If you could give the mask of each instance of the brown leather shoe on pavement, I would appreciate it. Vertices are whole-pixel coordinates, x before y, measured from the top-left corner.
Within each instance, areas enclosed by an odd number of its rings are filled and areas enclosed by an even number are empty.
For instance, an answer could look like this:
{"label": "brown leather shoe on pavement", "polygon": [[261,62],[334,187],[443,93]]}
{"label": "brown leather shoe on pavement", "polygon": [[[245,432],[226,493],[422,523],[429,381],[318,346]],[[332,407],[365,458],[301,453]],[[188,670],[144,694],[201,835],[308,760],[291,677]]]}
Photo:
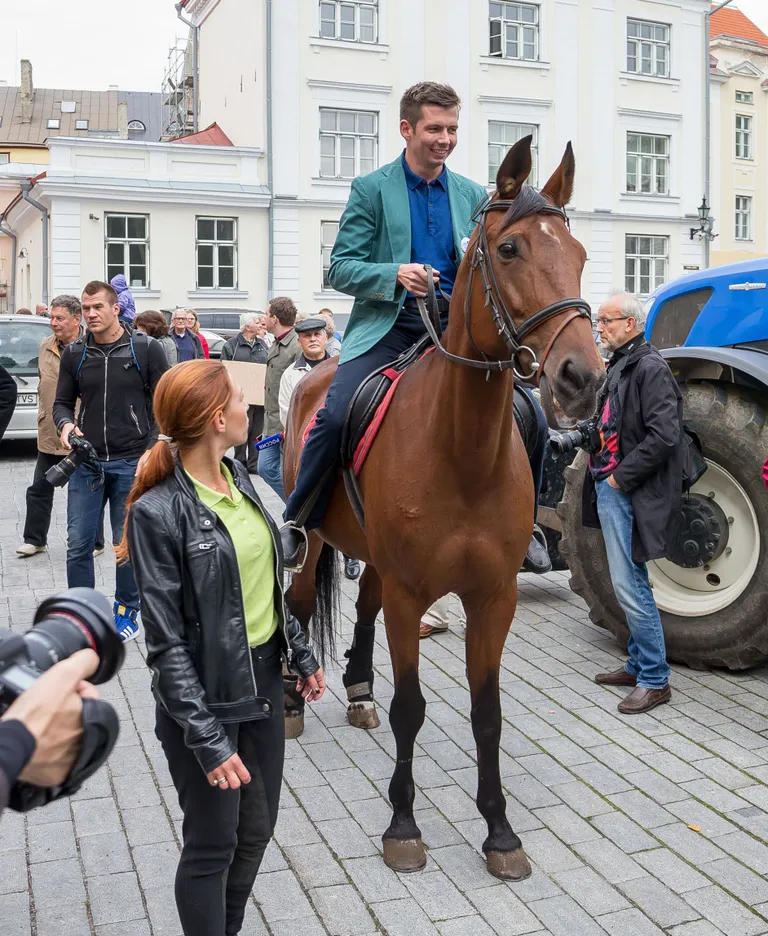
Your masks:
{"label": "brown leather shoe on pavement", "polygon": [[668,702],[671,698],[671,690],[668,685],[660,689],[637,687],[618,704],[618,711],[623,714],[639,714],[647,712],[659,705]]}
{"label": "brown leather shoe on pavement", "polygon": [[623,667],[615,671],[607,673],[600,673],[595,676],[595,682],[599,684],[621,686],[636,686],[636,676],[629,674]]}

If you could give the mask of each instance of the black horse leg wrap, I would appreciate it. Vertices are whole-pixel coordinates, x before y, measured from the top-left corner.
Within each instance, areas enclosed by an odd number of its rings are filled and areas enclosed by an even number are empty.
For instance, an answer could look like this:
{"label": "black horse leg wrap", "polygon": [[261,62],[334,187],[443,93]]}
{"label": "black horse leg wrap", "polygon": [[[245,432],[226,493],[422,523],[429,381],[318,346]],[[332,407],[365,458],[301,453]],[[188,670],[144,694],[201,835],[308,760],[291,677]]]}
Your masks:
{"label": "black horse leg wrap", "polygon": [[366,625],[358,623],[355,626],[352,647],[344,653],[348,661],[346,669],[343,675],[343,683],[346,688],[362,683],[369,682],[372,693],[374,676],[373,667],[373,652],[375,636],[375,624]]}

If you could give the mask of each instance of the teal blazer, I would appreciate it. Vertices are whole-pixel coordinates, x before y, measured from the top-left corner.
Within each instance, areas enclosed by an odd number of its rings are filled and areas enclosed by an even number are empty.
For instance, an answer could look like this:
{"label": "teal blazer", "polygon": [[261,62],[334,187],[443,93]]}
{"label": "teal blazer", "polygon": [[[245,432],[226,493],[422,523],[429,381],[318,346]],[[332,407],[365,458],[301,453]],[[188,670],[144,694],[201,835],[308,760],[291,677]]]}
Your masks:
{"label": "teal blazer", "polygon": [[[411,262],[411,230],[408,191],[401,160],[399,155],[396,160],[369,174],[353,180],[348,202],[341,218],[330,265],[329,280],[335,290],[354,296],[355,300],[342,343],[341,362],[356,358],[378,343],[392,328],[406,297],[406,290],[396,281],[399,265]],[[486,195],[485,187],[446,169],[449,200],[457,261],[461,262],[466,244],[474,228],[472,215],[477,205]]]}

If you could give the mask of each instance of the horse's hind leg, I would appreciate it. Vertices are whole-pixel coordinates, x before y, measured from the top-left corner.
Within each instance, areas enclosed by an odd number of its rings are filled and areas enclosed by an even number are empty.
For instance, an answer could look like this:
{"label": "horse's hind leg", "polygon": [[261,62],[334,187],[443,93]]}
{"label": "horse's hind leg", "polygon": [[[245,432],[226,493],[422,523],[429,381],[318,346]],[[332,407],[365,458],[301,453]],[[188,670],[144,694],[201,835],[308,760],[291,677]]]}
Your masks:
{"label": "horse's hind leg", "polygon": [[[286,604],[288,611],[296,617],[304,630],[308,632],[310,620],[315,609],[316,597],[315,570],[323,544],[319,537],[310,533],[307,557],[302,571],[293,575],[290,585],[286,593]],[[285,735],[287,739],[299,737],[304,729],[304,721],[305,703],[303,697],[297,692],[297,676],[284,668]]]}
{"label": "horse's hind leg", "polygon": [[464,600],[467,619],[466,642],[467,670],[471,695],[471,719],[478,757],[478,790],[476,803],[488,826],[488,836],[483,845],[489,872],[502,879],[521,880],[531,875],[531,868],[518,837],[514,832],[506,816],[506,801],[502,791],[499,762],[499,752],[502,721],[499,688],[499,671],[504,644],[516,606],[516,586],[515,592],[492,599]]}
{"label": "horse's hind leg", "polygon": [[384,613],[394,677],[394,695],[390,705],[390,724],[396,741],[396,763],[389,787],[389,797],[393,810],[392,822],[383,836],[384,863],[395,870],[403,872],[420,870],[426,863],[426,853],[413,812],[415,789],[413,774],[413,756],[415,740],[424,720],[426,704],[420,688],[418,672],[419,660],[419,621],[428,604],[400,590],[397,586],[384,587]]}
{"label": "horse's hind leg", "polygon": [[356,604],[356,621],[352,646],[345,654],[348,661],[343,677],[343,682],[346,689],[349,703],[347,713],[349,724],[355,727],[367,729],[377,728],[380,723],[373,695],[373,655],[376,617],[382,606],[381,587],[380,577],[373,566],[367,564],[360,580],[358,598]]}

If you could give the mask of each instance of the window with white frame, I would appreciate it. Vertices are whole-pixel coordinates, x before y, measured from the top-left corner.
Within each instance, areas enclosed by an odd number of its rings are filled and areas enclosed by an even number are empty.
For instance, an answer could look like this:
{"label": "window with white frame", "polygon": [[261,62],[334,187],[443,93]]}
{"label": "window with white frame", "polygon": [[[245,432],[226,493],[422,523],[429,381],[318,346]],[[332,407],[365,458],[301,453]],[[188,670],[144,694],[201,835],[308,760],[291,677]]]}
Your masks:
{"label": "window with white frame", "polygon": [[537,61],[539,57],[539,6],[535,4],[507,2],[494,2],[489,2],[489,52],[490,56],[529,61]]}
{"label": "window with white frame", "polygon": [[654,77],[670,77],[670,27],[664,24],[634,19],[627,19],[627,72]]}
{"label": "window with white frame", "polygon": [[319,0],[319,35],[324,38],[373,43],[378,41],[378,0]]}
{"label": "window with white frame", "polygon": [[627,137],[627,150],[626,191],[630,193],[643,193],[657,195],[669,195],[669,167],[670,137],[666,136],[628,132]]}
{"label": "window with white frame", "polygon": [[320,108],[320,151],[321,157],[320,174],[321,178],[337,178],[350,179],[370,172],[378,167],[378,114],[374,112]]}
{"label": "window with white frame", "polygon": [[665,236],[625,235],[625,287],[628,293],[640,295],[648,295],[665,282],[668,276],[669,238]]}
{"label": "window with white frame", "polygon": [[106,213],[105,218],[105,226],[106,278],[109,282],[116,275],[123,274],[130,287],[147,287],[149,283],[149,216],[137,214],[116,214]]}
{"label": "window with white frame", "polygon": [[739,91],[738,89],[735,93],[735,100],[737,103],[750,104],[754,104],[753,92]]}
{"label": "window with white frame", "polygon": [[735,152],[736,158],[745,159],[752,159],[752,119],[750,116],[737,114],[735,117]]}
{"label": "window with white frame", "polygon": [[735,240],[746,241],[752,240],[751,226],[752,210],[752,197],[746,196],[735,196]]}
{"label": "window with white frame", "polygon": [[237,284],[237,220],[233,218],[199,217],[196,220],[196,250],[197,288],[235,288]]}
{"label": "window with white frame", "polygon": [[511,122],[495,121],[488,121],[488,182],[490,186],[495,184],[497,172],[510,147],[528,135],[533,137],[531,146],[532,164],[532,170],[527,182],[532,185],[538,185],[538,126]]}
{"label": "window with white frame", "polygon": [[322,290],[331,290],[333,288],[329,280],[329,273],[331,261],[331,253],[337,237],[339,225],[338,221],[321,221],[321,244],[322,266]]}

